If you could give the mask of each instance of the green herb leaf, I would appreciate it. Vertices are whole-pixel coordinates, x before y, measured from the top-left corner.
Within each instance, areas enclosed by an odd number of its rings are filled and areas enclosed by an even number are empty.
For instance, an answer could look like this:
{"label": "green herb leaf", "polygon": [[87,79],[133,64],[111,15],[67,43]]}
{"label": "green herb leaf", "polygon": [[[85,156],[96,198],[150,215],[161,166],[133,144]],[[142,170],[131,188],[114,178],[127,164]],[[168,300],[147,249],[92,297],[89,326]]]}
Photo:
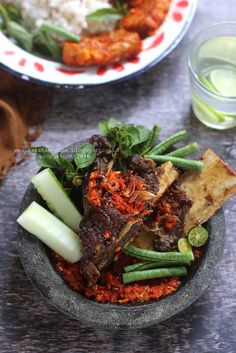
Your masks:
{"label": "green herb leaf", "polygon": [[139,133],[139,144],[144,142],[148,140],[146,139],[148,139],[150,134],[150,130],[147,128],[141,125],[136,127],[138,129]]}
{"label": "green herb leaf", "polygon": [[39,166],[46,168],[54,168],[58,167],[57,162],[52,154],[48,149],[49,148],[42,146],[38,146],[40,147],[32,147],[30,150],[31,152],[36,154],[36,160]]}
{"label": "green herb leaf", "polygon": [[136,125],[125,123],[121,123],[112,117],[110,120],[104,121],[99,124],[99,129],[101,133],[109,137],[110,142],[112,146],[113,153],[120,163],[121,165],[122,161],[119,154],[125,159],[131,156],[135,153],[141,153],[143,149],[143,145],[150,137],[150,143],[153,142],[157,134],[156,130],[152,131],[141,125]]}
{"label": "green herb leaf", "polygon": [[154,125],[150,133],[148,138],[145,142],[142,147],[142,150],[141,155],[143,155],[149,151],[155,144],[157,141],[157,139],[161,130],[161,129],[158,125]]}
{"label": "green herb leaf", "polygon": [[17,23],[13,21],[8,21],[7,24],[7,30],[9,34],[13,39],[17,40],[24,49],[29,52],[32,52],[33,46],[33,37],[24,27]]}
{"label": "green herb leaf", "polygon": [[10,18],[6,9],[1,3],[0,6],[0,16],[5,26],[6,26],[7,22],[10,21]]}
{"label": "green herb leaf", "polygon": [[64,169],[68,175],[73,174],[76,172],[75,167],[71,161],[65,158],[61,152],[60,152],[55,155],[54,154],[54,159],[63,171]]}
{"label": "green herb leaf", "polygon": [[17,22],[19,22],[22,18],[21,14],[18,8],[13,5],[9,5],[7,9],[9,17],[10,17],[10,20]]}
{"label": "green herb leaf", "polygon": [[94,145],[93,145],[90,143],[85,143],[80,146],[80,148],[75,152],[74,156],[74,160],[77,167],[77,168],[82,169],[87,167],[93,163],[96,157],[96,151]]}
{"label": "green herb leaf", "polygon": [[120,125],[121,123],[119,121],[112,117],[113,118],[111,118],[107,120],[101,121],[98,126],[99,128],[100,133],[103,135],[107,135],[110,131],[112,129]]}
{"label": "green herb leaf", "polygon": [[140,143],[140,134],[138,129],[132,125],[126,125],[124,124],[119,134],[120,136],[118,137],[119,141],[119,148],[121,153],[124,158],[127,158],[132,155],[132,148]]}
{"label": "green herb leaf", "polygon": [[86,19],[91,20],[99,22],[115,22],[123,18],[124,16],[120,11],[119,13],[119,9],[115,8],[102,8],[88,15]]}

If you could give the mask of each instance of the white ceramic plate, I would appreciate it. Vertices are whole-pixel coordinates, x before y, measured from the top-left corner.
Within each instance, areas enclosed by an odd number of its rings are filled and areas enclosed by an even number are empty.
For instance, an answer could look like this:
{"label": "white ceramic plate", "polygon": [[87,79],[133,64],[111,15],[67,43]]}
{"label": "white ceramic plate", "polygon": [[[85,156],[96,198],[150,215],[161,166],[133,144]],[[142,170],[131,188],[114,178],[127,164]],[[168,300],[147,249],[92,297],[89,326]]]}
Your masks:
{"label": "white ceramic plate", "polygon": [[95,66],[90,68],[74,68],[42,58],[26,52],[10,41],[4,34],[0,32],[0,65],[5,69],[25,80],[31,80],[39,83],[57,87],[74,88],[83,88],[87,86],[94,86],[107,84],[131,78],[142,73],[155,65],[171,52],[179,43],[187,31],[195,13],[197,5],[197,0],[172,0],[172,4],[169,12],[164,22],[154,35],[148,38],[143,41],[143,49],[137,58],[117,64],[104,67]]}

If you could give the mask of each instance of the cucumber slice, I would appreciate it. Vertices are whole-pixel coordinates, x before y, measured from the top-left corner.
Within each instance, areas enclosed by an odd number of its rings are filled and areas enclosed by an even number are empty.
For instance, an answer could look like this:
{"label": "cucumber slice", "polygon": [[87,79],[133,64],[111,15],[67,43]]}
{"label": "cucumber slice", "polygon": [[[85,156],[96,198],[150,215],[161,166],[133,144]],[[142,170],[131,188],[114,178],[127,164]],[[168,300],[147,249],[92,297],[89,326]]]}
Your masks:
{"label": "cucumber slice", "polygon": [[80,240],[77,234],[61,221],[37,203],[36,202],[32,202],[29,207],[25,210],[17,220],[17,221],[23,228],[29,232],[34,235],[54,251],[66,260],[72,263],[78,262],[81,257],[81,249]]}
{"label": "cucumber slice", "polygon": [[78,231],[80,220],[81,222],[82,217],[78,210],[72,202],[59,181],[51,169],[47,168],[42,171],[34,176],[31,180],[38,192],[41,196],[46,202],[50,210],[67,225],[75,231]]}
{"label": "cucumber slice", "polygon": [[215,86],[218,92],[225,96],[236,96],[236,70],[224,69],[215,69],[211,71],[210,75],[210,79],[211,83]]}

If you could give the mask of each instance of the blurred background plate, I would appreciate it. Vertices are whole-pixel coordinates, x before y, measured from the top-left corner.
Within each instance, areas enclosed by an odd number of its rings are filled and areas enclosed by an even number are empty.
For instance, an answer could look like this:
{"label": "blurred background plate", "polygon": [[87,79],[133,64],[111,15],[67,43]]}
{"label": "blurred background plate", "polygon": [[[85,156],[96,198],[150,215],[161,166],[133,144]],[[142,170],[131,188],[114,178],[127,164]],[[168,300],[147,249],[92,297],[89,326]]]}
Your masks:
{"label": "blurred background plate", "polygon": [[33,81],[51,86],[70,88],[83,88],[87,86],[95,86],[109,84],[131,78],[144,72],[154,66],[170,53],[180,42],[186,33],[193,19],[197,5],[197,0],[173,0],[168,14],[164,22],[154,35],[148,38],[143,41],[143,50],[137,58],[117,64],[105,67],[77,68],[73,68],[36,56],[25,51],[14,44],[2,33],[0,33],[0,64],[2,68],[23,79]]}

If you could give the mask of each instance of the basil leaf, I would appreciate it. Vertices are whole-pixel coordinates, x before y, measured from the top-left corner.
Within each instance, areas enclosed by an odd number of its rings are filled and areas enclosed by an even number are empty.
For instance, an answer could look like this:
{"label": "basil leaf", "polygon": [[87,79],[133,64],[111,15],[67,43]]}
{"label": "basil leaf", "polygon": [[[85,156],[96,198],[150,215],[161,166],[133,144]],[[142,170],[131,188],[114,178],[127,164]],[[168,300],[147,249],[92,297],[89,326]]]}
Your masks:
{"label": "basil leaf", "polygon": [[91,20],[99,22],[114,22],[119,20],[123,18],[125,16],[116,8],[102,8],[90,14],[86,17],[89,20]]}
{"label": "basil leaf", "polygon": [[31,152],[36,154],[36,160],[38,164],[40,167],[49,168],[57,168],[58,166],[56,161],[51,153],[47,148],[43,146],[38,146],[40,147],[32,147],[30,150]]}
{"label": "basil leaf", "polygon": [[70,160],[66,159],[61,152],[60,152],[55,155],[54,154],[54,159],[61,168],[61,169],[65,170],[67,175],[75,173],[75,168],[73,164]]}
{"label": "basil leaf", "polygon": [[150,133],[148,138],[142,146],[142,149],[140,154],[143,155],[149,151],[155,144],[160,133],[161,129],[158,125],[154,125]]}
{"label": "basil leaf", "polygon": [[113,150],[113,155],[115,159],[118,159],[121,165],[122,158],[126,159],[136,153],[141,154],[143,150],[154,143],[159,133],[160,129],[156,124],[151,131],[143,125],[137,125],[125,123],[121,123],[112,117],[110,120],[104,121],[99,124],[99,131],[108,137],[110,142]]}
{"label": "basil leaf", "polygon": [[93,145],[90,143],[83,143],[85,144],[81,145],[77,152],[75,152],[74,156],[74,160],[77,167],[77,168],[81,169],[87,167],[93,163],[96,157],[96,151],[94,145]]}
{"label": "basil leaf", "polygon": [[12,38],[17,40],[26,51],[31,52],[32,52],[33,46],[33,37],[24,27],[13,21],[8,21],[7,24],[7,30],[9,34]]}
{"label": "basil leaf", "polygon": [[[128,126],[127,126],[125,130],[125,134],[124,136],[126,139],[127,147],[129,147],[131,148],[138,144],[139,144],[140,140],[140,136],[139,131],[137,128],[132,125]],[[126,138],[125,136],[126,134]]]}
{"label": "basil leaf", "polygon": [[136,127],[138,129],[140,138],[139,141],[139,143],[143,143],[144,142],[148,139],[150,134],[150,130],[147,128],[141,125]]}
{"label": "basil leaf", "polygon": [[110,120],[101,121],[98,126],[99,128],[100,133],[102,133],[104,135],[108,135],[111,129],[112,129],[120,125],[121,123],[119,121],[112,117],[112,118],[108,119]]}

